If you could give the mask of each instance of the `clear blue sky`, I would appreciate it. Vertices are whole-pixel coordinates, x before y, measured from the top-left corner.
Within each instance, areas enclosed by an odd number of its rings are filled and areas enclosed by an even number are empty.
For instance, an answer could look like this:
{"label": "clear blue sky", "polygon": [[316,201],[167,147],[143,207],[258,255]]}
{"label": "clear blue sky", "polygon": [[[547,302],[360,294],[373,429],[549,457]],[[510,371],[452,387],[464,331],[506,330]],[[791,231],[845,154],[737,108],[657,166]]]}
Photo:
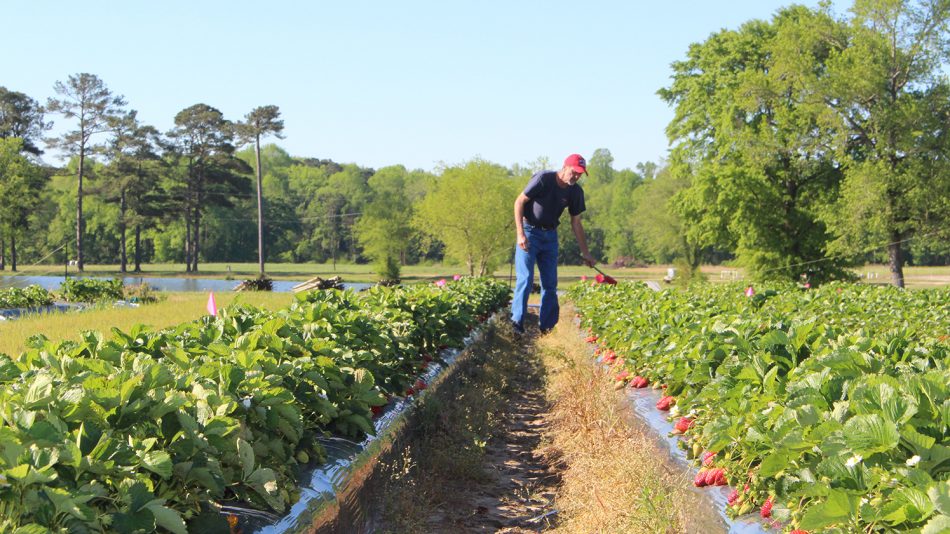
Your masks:
{"label": "clear blue sky", "polygon": [[[673,113],[655,92],[669,83],[669,63],[685,57],[686,48],[722,28],[734,28],[752,18],[768,18],[786,2],[769,0],[701,1],[439,1],[262,2],[236,1],[112,1],[68,2],[11,0],[3,3],[6,52],[0,56],[0,84],[44,102],[53,94],[53,83],[79,71],[96,74],[116,93],[124,95],[141,120],[167,132],[177,112],[199,102],[219,108],[228,119],[239,120],[256,105],[278,104],[284,117],[286,139],[277,142],[295,156],[327,158],[377,168],[395,163],[431,171],[439,162],[456,163],[478,156],[505,165],[531,162],[542,156],[557,164],[571,151],[589,156],[597,147],[610,149],[618,169],[663,158],[668,150],[664,129]],[[840,15],[851,3],[835,2]]]}

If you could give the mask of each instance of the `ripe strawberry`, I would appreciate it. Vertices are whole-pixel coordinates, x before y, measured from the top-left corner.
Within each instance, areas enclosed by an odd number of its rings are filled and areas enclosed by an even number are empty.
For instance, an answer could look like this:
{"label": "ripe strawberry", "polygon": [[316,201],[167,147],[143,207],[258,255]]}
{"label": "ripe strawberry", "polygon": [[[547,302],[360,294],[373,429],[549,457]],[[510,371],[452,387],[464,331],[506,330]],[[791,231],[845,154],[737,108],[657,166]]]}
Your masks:
{"label": "ripe strawberry", "polygon": [[417,379],[417,380],[414,385],[414,389],[417,391],[422,391],[426,389],[427,388],[427,384],[421,379]]}
{"label": "ripe strawberry", "polygon": [[644,388],[648,385],[649,381],[643,376],[637,375],[631,382],[631,386],[635,388]]}
{"label": "ripe strawberry", "polygon": [[808,532],[804,530],[798,529],[791,531],[790,534],[808,534]]}
{"label": "ripe strawberry", "polygon": [[716,484],[716,482],[722,474],[722,469],[718,468],[714,468],[705,470],[705,477],[704,481],[706,486],[711,486]]}
{"label": "ripe strawberry", "polygon": [[586,341],[588,343],[594,343],[597,341],[598,337],[594,335],[592,335],[588,337],[587,336]]}
{"label": "ripe strawberry", "polygon": [[668,411],[671,406],[675,404],[675,398],[671,396],[663,396],[656,404],[656,408],[662,411]]}
{"label": "ripe strawberry", "polygon": [[728,484],[726,477],[725,470],[719,467],[716,478],[713,482],[714,485],[719,486],[724,486]]}
{"label": "ripe strawberry", "polygon": [[415,390],[411,387],[405,391],[405,396],[407,397],[412,396],[415,392]]}
{"label": "ripe strawberry", "polygon": [[423,361],[426,363],[428,363],[432,361],[433,359],[433,357],[428,353],[423,353],[422,356]]}
{"label": "ripe strawberry", "polygon": [[707,485],[706,481],[707,471],[703,470],[700,470],[695,477],[693,482],[695,487],[704,487]]}
{"label": "ripe strawberry", "polygon": [[674,426],[675,431],[679,433],[684,433],[688,430],[693,426],[694,422],[693,420],[687,417],[681,417]]}
{"label": "ripe strawberry", "polygon": [[629,372],[625,370],[622,371],[616,375],[615,380],[620,381],[624,381],[628,378],[629,374]]}
{"label": "ripe strawberry", "polygon": [[373,418],[375,418],[379,416],[382,412],[384,407],[382,406],[372,406],[371,409],[372,414]]}
{"label": "ripe strawberry", "polygon": [[739,498],[739,494],[737,490],[733,489],[731,493],[729,495],[727,501],[727,505],[731,506],[735,504]]}
{"label": "ripe strawberry", "polygon": [[711,451],[707,451],[701,454],[701,462],[704,467],[708,467],[713,464],[716,453]]}
{"label": "ripe strawberry", "polygon": [[773,505],[773,501],[772,497],[769,497],[762,506],[760,510],[760,516],[763,518],[767,518],[771,517],[771,513]]}

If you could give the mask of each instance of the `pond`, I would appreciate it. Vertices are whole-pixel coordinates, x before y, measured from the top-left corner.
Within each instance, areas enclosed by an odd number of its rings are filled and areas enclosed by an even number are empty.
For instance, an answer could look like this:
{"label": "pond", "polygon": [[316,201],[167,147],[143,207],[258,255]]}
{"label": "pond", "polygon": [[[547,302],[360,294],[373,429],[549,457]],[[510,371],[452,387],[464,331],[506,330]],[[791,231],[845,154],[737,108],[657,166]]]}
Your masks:
{"label": "pond", "polygon": [[[193,278],[137,277],[119,277],[125,285],[136,285],[146,283],[160,291],[191,292],[230,292],[239,284],[240,280]],[[64,279],[62,276],[0,276],[0,289],[12,287],[24,288],[30,285],[38,285],[48,290],[57,290]],[[275,281],[273,283],[273,292],[290,292],[300,281]],[[368,283],[343,283],[345,289],[363,290],[373,285]],[[108,280],[113,277],[87,277],[103,280]]]}

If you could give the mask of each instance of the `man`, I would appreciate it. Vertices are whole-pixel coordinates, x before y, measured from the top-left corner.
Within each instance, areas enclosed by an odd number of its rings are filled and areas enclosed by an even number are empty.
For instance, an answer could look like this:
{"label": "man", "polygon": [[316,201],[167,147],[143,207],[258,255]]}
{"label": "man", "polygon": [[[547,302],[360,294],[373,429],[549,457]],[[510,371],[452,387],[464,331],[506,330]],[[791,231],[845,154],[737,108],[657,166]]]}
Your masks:
{"label": "man", "polygon": [[565,208],[569,210],[571,226],[580,248],[585,263],[590,267],[596,264],[588,249],[580,215],[585,209],[583,189],[576,183],[586,171],[586,161],[578,154],[572,154],[565,159],[563,167],[558,171],[540,171],[533,176],[514,204],[514,216],[517,239],[515,258],[517,278],[512,305],[511,321],[515,332],[523,333],[528,300],[533,284],[534,265],[538,266],[541,284],[540,330],[542,334],[551,330],[559,319],[559,307],[556,293],[557,283],[558,240],[557,228],[560,217]]}

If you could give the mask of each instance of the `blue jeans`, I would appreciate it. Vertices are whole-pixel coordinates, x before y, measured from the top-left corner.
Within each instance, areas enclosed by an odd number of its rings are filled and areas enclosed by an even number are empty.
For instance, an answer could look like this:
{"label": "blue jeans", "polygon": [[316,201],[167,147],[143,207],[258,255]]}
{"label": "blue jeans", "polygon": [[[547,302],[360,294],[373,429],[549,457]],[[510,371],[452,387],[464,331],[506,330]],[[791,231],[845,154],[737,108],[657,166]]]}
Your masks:
{"label": "blue jeans", "polygon": [[534,267],[536,263],[540,272],[541,292],[540,320],[539,325],[542,330],[551,329],[559,320],[559,307],[556,292],[557,284],[558,235],[556,230],[545,230],[524,224],[524,229],[528,244],[528,252],[517,246],[514,259],[517,277],[512,303],[512,321],[523,327],[527,308],[527,303],[533,284]]}

